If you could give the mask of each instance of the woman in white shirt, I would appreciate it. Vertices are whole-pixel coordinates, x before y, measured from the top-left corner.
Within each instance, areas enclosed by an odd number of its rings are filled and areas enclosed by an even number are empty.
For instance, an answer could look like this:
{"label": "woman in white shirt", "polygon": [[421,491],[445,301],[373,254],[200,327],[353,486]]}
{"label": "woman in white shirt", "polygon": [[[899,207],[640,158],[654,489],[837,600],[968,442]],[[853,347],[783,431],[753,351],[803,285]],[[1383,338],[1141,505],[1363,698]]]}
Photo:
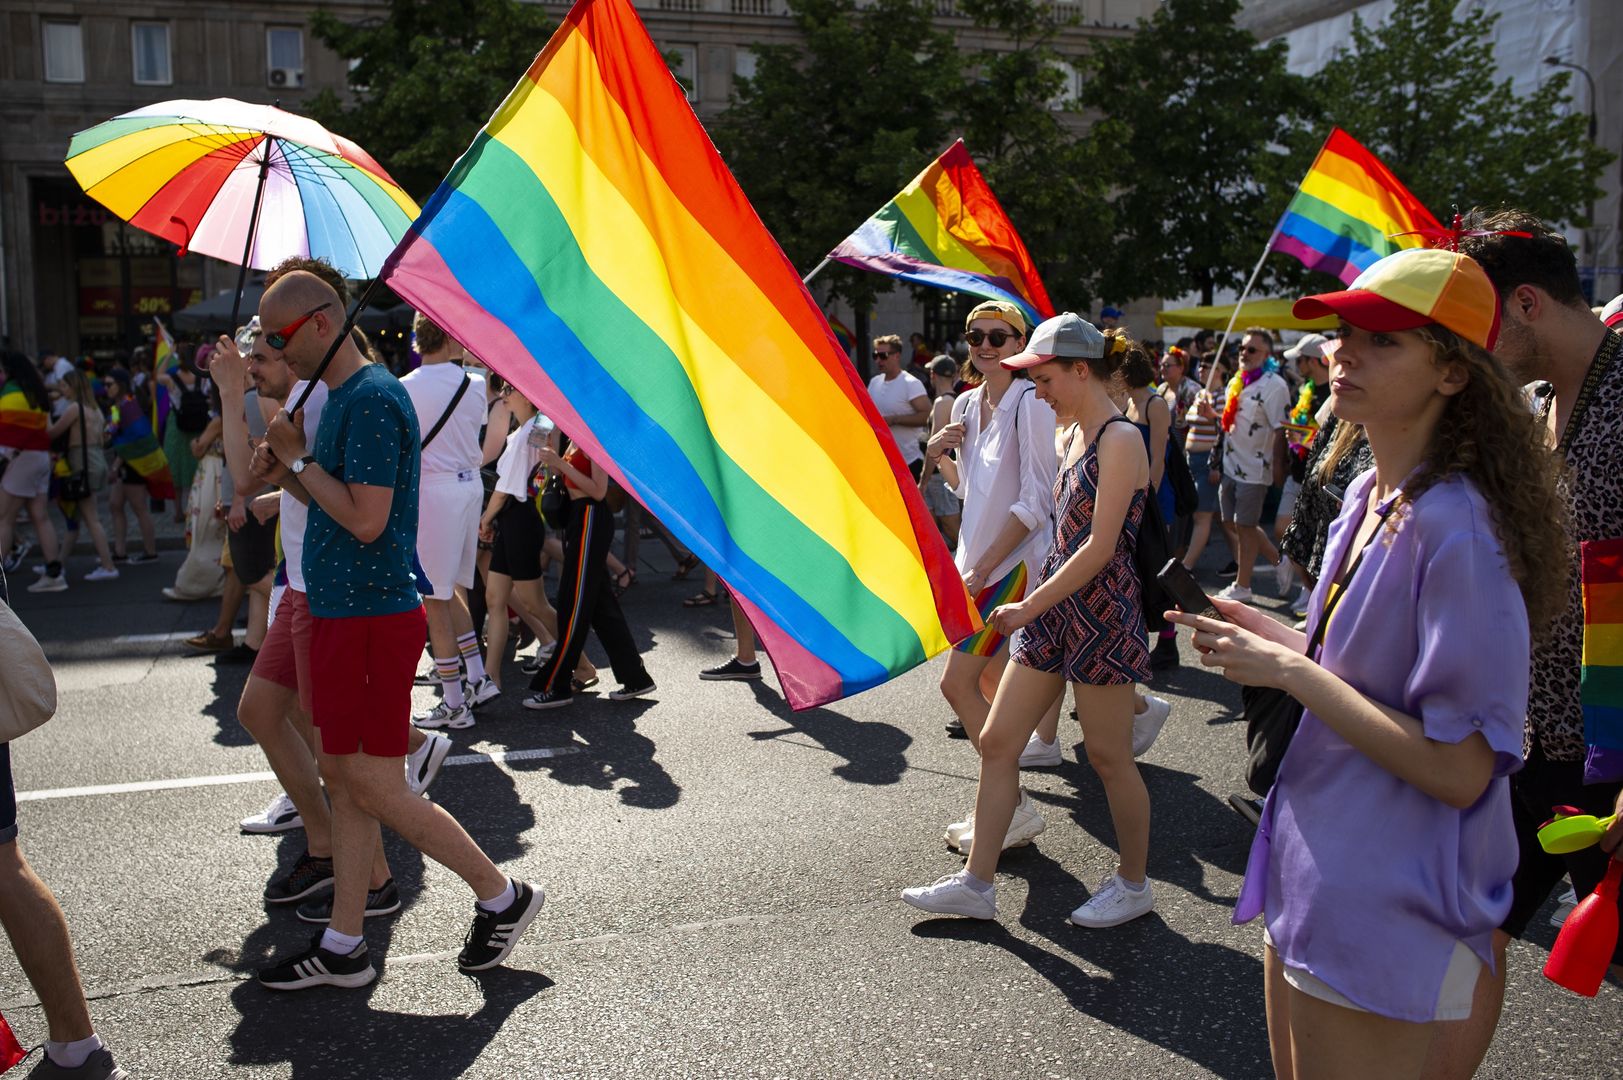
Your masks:
{"label": "woman in white shirt", "polygon": [[[984,618],[998,606],[1020,600],[1052,544],[1053,491],[1058,469],[1054,437],[1056,421],[1051,407],[1038,399],[1030,381],[1003,368],[1001,361],[1021,352],[1028,328],[1022,311],[1010,302],[989,301],[976,307],[967,318],[965,337],[970,346],[970,361],[982,382],[953,401],[952,421],[931,437],[926,454],[963,504],[956,563]],[[941,679],[941,689],[976,748],[991,706],[982,691],[982,676],[990,672],[994,683],[1007,658],[1007,640],[989,627],[954,646]],[[1043,820],[1024,792],[1006,846],[1024,844],[1043,830]],[[948,826],[946,840],[961,851],[969,850],[973,822],[967,819]],[[1052,751],[1057,765],[1057,743]]]}

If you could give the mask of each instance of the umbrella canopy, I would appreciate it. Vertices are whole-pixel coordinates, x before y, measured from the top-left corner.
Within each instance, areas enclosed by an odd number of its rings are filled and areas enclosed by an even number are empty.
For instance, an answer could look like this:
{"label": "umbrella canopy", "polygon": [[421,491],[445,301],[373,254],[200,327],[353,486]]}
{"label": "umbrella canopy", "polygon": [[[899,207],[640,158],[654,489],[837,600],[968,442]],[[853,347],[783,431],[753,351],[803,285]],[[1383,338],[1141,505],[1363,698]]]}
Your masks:
{"label": "umbrella canopy", "polygon": [[[231,324],[232,312],[238,305],[236,291],[225,291],[176,312],[173,318],[174,326],[186,331],[210,333],[214,332],[227,333],[235,331]],[[392,307],[365,306],[358,313],[356,324],[370,334],[393,329],[409,329],[413,312],[409,305],[397,304]],[[256,311],[265,288],[262,282],[248,282],[243,289],[240,302],[241,322]]]}
{"label": "umbrella canopy", "polygon": [[1224,331],[1230,324],[1232,318],[1235,328],[1258,326],[1269,329],[1289,329],[1312,330],[1334,329],[1339,323],[1334,316],[1316,319],[1299,319],[1292,314],[1293,301],[1282,299],[1268,299],[1248,302],[1240,307],[1237,318],[1233,305],[1200,306],[1187,308],[1163,310],[1156,314],[1157,327],[1167,326]]}
{"label": "umbrella canopy", "polygon": [[363,149],[307,118],[269,106],[218,98],[161,102],[126,113],[74,135],[65,164],[86,192],[129,223],[187,249],[240,265],[248,242],[262,166],[265,173],[257,227],[247,266],[268,270],[288,256],[323,257],[350,278],[373,278],[419,212],[418,206]]}

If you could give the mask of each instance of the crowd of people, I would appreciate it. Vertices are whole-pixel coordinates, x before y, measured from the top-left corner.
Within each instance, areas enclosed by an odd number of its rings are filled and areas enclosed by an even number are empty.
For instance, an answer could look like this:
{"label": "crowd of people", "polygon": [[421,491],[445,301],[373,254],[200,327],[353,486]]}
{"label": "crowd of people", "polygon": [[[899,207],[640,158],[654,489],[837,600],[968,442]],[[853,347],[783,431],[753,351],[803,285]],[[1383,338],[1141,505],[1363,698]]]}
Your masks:
{"label": "crowd of people", "polygon": [[[1486,1052],[1504,999],[1505,951],[1564,876],[1585,895],[1623,851],[1621,824],[1596,849],[1550,857],[1534,835],[1553,805],[1604,815],[1623,809],[1623,775],[1587,775],[1580,677],[1584,623],[1577,543],[1623,536],[1622,470],[1623,336],[1585,303],[1566,241],[1533,217],[1478,213],[1452,249],[1405,250],[1374,265],[1347,289],[1302,299],[1296,314],[1339,322],[1284,349],[1268,329],[1246,329],[1229,350],[1207,332],[1169,344],[1135,342],[1112,308],[1095,323],[1069,312],[1032,327],[1018,305],[990,300],[969,311],[958,351],[880,336],[869,393],[986,624],[947,655],[939,689],[980,767],[974,808],[944,829],[964,868],[900,896],[927,913],[994,919],[999,858],[1047,829],[1019,774],[1058,763],[1067,688],[1114,825],[1116,866],[1070,915],[1077,926],[1103,931],[1153,912],[1151,800],[1136,763],[1171,716],[1171,702],[1143,688],[1180,662],[1180,629],[1201,662],[1245,687],[1283,691],[1301,715],[1256,799],[1230,800],[1258,827],[1234,919],[1263,918],[1268,1032],[1278,1075],[1471,1076]],[[272,271],[255,320],[163,372],[95,374],[48,354],[42,365],[8,352],[0,398],[0,548],[19,564],[13,525],[26,513],[43,556],[32,592],[61,591],[81,523],[96,549],[95,582],[154,552],[152,499],[171,483],[189,523],[189,553],[166,597],[221,597],[220,620],[190,644],[252,663],[237,710],[284,789],[244,831],[305,830],[306,852],[264,892],[322,930],[303,948],[258,973],[269,989],[365,985],[377,977],[362,926],[401,907],[378,830],[386,826],[467,883],[475,909],[458,966],[472,972],[501,964],[543,906],[542,888],[504,875],[453,817],[425,797],[452,745],[442,729],[464,729],[503,692],[503,671],[522,649],[526,710],[566,708],[601,679],[584,648],[595,632],[624,702],[655,691],[618,598],[636,582],[638,539],[661,538],[684,578],[700,561],[623,493],[567,432],[425,316],[413,325],[418,366],[397,379],[345,323],[348,283],[319,260],[293,259]],[[1231,555],[1208,611],[1165,611],[1146,550],[1195,569],[1215,522]],[[735,655],[700,679],[759,679],[762,673],[747,615],[734,603]],[[1262,607],[1253,588],[1259,558],[1284,606]],[[413,715],[412,686],[437,685],[438,704]],[[721,602],[724,589],[709,572],[691,607]],[[125,507],[135,514],[142,550],[128,550]],[[249,631],[239,646],[232,631],[245,599]],[[114,515],[111,541],[98,509],[103,490]]]}

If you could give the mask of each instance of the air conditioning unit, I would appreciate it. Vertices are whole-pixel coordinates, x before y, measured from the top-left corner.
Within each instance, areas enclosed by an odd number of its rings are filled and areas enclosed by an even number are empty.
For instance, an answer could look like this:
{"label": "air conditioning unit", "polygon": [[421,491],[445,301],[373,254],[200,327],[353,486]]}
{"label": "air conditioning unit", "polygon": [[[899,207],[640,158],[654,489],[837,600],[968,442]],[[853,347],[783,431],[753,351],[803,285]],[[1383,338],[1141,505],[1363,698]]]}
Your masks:
{"label": "air conditioning unit", "polygon": [[268,86],[275,88],[300,88],[303,84],[303,69],[287,68],[270,68],[268,74]]}

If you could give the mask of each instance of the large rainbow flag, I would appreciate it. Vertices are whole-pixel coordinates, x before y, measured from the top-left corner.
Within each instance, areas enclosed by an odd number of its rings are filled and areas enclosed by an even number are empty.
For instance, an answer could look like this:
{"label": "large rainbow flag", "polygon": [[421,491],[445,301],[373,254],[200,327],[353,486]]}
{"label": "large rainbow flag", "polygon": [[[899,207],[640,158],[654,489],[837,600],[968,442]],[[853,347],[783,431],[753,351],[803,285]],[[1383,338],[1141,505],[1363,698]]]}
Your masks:
{"label": "large rainbow flag", "polygon": [[727,170],[627,0],[578,0],[546,47],[443,182],[381,272],[389,286],[520,389],[723,578],[741,601],[771,654],[789,703],[803,709],[883,683],[976,631],[981,622],[891,437],[819,309]]}
{"label": "large rainbow flag", "polygon": [[125,409],[116,404],[111,410],[109,429],[109,448],[144,480],[151,497],[163,499],[175,498],[176,494],[168,462],[152,424],[147,416],[135,408]]}
{"label": "large rainbow flag", "polygon": [[1586,783],[1623,780],[1623,538],[1580,543],[1584,621],[1585,625],[1582,658],[1581,697],[1588,757],[1586,763]]}
{"label": "large rainbow flag", "polygon": [[1333,129],[1279,223],[1270,249],[1292,255],[1309,268],[1332,274],[1348,285],[1375,261],[1398,250],[1427,246],[1426,232],[1441,233],[1442,226],[1375,155],[1338,127]]}
{"label": "large rainbow flag", "polygon": [[1016,303],[1033,323],[1056,314],[1033,262],[1021,238],[959,138],[901,192],[828,254],[830,259],[918,284]]}

